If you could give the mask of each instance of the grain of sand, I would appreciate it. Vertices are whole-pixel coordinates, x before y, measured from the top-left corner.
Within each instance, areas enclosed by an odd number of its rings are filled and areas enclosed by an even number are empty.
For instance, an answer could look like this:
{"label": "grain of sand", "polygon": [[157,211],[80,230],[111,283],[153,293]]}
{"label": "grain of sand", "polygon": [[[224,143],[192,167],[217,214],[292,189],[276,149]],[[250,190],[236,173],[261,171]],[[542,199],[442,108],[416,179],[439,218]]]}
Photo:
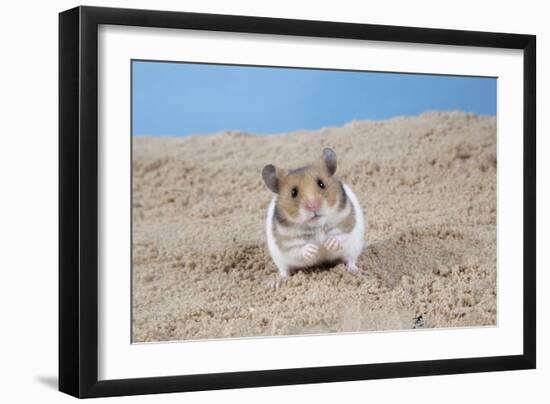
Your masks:
{"label": "grain of sand", "polygon": [[[134,137],[133,142],[133,290],[132,314],[134,342],[423,328],[496,325],[496,119],[458,112],[430,112],[414,117],[401,117],[383,121],[354,121],[342,127],[267,136],[231,132],[189,137]],[[278,288],[272,287],[278,273],[268,254],[265,239],[265,212],[272,195],[261,179],[261,169],[268,163],[291,169],[317,158],[324,146],[332,147],[338,155],[338,177],[352,187],[361,202],[368,224],[366,231],[367,246],[358,263],[363,272],[360,276],[347,273],[341,264],[331,268],[317,268],[300,271]]]}

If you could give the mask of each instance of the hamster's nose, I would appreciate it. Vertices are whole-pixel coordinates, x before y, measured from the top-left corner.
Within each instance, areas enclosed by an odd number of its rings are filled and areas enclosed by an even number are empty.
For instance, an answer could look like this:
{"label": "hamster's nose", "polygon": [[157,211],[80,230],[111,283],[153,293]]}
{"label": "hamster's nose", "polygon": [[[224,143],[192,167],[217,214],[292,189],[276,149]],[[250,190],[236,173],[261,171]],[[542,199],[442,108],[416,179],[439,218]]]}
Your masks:
{"label": "hamster's nose", "polygon": [[305,209],[309,211],[315,212],[319,210],[320,208],[320,201],[316,200],[307,200],[305,203]]}

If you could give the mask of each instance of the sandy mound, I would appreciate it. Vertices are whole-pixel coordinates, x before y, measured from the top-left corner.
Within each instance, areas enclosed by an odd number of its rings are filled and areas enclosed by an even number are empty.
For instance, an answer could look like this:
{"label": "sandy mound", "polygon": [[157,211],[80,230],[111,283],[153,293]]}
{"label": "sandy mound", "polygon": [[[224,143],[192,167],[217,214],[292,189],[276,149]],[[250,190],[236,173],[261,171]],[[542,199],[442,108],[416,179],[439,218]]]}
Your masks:
{"label": "sandy mound", "polygon": [[[192,137],[136,137],[133,142],[133,332],[135,342],[248,336],[489,325],[496,323],[496,119],[457,112],[446,113],[432,112],[413,117],[405,117],[382,121],[351,122],[343,127],[273,136],[257,136],[234,132]],[[351,276],[341,265],[328,269],[319,268],[299,272],[278,289],[271,288],[278,273],[267,252],[264,230],[266,209],[272,195],[262,182],[261,170],[266,163],[294,168],[317,157],[324,146],[331,146],[339,156],[338,176],[350,185],[360,199],[368,224],[366,235],[368,246],[358,262],[365,274]]]}

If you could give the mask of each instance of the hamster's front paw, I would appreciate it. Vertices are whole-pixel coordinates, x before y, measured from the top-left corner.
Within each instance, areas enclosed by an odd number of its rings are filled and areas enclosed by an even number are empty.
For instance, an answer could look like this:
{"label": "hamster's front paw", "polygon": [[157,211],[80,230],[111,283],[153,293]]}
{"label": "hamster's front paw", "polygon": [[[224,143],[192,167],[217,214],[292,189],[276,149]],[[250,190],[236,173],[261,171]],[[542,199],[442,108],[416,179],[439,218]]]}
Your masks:
{"label": "hamster's front paw", "polygon": [[311,261],[312,260],[316,257],[319,252],[319,248],[317,245],[311,244],[306,244],[302,249],[302,254],[303,258],[307,261]]}
{"label": "hamster's front paw", "polygon": [[338,239],[334,237],[331,237],[326,239],[324,243],[324,247],[329,251],[334,252],[341,250],[343,248],[342,244]]}

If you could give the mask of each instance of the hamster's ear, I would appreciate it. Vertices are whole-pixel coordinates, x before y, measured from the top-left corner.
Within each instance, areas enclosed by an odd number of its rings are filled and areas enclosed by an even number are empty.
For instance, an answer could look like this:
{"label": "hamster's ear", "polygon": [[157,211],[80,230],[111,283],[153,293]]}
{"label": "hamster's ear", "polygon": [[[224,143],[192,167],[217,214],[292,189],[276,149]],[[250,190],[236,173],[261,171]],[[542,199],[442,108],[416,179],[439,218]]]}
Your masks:
{"label": "hamster's ear", "polygon": [[332,176],[336,171],[337,165],[337,160],[336,153],[330,148],[326,148],[324,149],[323,150],[323,154],[322,159],[324,164],[327,169],[328,173]]}
{"label": "hamster's ear", "polygon": [[269,164],[264,167],[262,171],[262,176],[265,183],[270,190],[275,193],[279,193],[279,180],[282,175],[282,170],[277,169],[274,165]]}

